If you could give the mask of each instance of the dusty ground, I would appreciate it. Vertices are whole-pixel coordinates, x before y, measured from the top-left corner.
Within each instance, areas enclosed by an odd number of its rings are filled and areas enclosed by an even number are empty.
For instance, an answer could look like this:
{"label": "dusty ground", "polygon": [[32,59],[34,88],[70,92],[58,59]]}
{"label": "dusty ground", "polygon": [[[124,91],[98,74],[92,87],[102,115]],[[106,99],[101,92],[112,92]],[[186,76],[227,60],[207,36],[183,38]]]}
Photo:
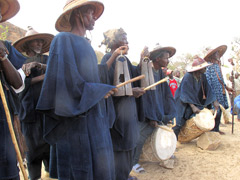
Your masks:
{"label": "dusty ground", "polygon": [[[240,180],[240,122],[235,120],[234,129],[234,134],[231,133],[232,127],[230,123],[219,128],[227,134],[221,136],[221,144],[218,149],[214,151],[210,151],[202,150],[196,146],[196,140],[193,141],[187,144],[177,144],[177,150],[175,153],[176,158],[174,166],[174,169],[166,169],[161,167],[157,164],[149,163],[145,163],[141,165],[146,169],[146,173],[142,174],[137,174],[133,172],[130,174],[136,176],[141,180],[204,180]],[[49,180],[49,178],[42,178],[45,180]],[[20,180],[23,180],[22,176]]]}
{"label": "dusty ground", "polygon": [[221,145],[214,151],[210,151],[202,150],[196,146],[196,140],[193,141],[187,144],[182,144],[178,143],[176,152],[175,153],[176,158],[174,166],[174,169],[169,170],[159,166],[158,164],[148,163],[141,164],[146,169],[146,173],[142,174],[137,174],[133,172],[130,174],[136,176],[141,180],[239,180],[240,178],[240,122],[235,120],[234,129],[234,134],[232,134],[232,124],[221,125],[220,129],[227,134],[225,135],[221,135]]}

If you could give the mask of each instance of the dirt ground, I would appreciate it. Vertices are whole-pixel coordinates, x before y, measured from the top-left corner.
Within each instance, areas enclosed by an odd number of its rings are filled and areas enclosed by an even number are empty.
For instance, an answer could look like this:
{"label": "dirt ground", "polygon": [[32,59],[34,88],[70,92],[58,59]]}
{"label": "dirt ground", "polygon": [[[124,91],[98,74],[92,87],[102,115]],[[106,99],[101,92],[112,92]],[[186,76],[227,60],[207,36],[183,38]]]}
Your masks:
{"label": "dirt ground", "polygon": [[[193,141],[187,144],[182,144],[178,143],[177,146],[176,152],[174,153],[176,157],[174,165],[174,169],[166,169],[162,167],[155,163],[143,163],[142,165],[146,172],[142,174],[137,174],[131,171],[131,175],[137,176],[139,180],[203,180],[239,180],[240,178],[240,128],[240,122],[235,120],[234,129],[234,134],[232,134],[232,124],[225,124],[221,125],[220,129],[227,134],[220,136],[221,140],[220,146],[214,151],[202,150],[196,146],[196,140]],[[50,180],[50,178],[44,178],[44,172],[43,174],[43,180]],[[20,180],[23,180],[22,176]]]}

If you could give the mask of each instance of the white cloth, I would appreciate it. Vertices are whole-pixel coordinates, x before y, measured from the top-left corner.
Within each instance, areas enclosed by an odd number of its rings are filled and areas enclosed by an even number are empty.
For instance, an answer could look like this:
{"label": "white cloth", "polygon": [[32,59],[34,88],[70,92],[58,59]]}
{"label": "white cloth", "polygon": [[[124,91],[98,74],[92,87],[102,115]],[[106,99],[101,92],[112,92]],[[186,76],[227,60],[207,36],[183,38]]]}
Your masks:
{"label": "white cloth", "polygon": [[23,70],[21,68],[19,69],[18,70],[18,71],[21,77],[22,81],[23,82],[21,87],[17,89],[16,89],[12,87],[15,92],[18,93],[22,92],[23,91],[25,87],[25,83],[24,83],[26,76]]}

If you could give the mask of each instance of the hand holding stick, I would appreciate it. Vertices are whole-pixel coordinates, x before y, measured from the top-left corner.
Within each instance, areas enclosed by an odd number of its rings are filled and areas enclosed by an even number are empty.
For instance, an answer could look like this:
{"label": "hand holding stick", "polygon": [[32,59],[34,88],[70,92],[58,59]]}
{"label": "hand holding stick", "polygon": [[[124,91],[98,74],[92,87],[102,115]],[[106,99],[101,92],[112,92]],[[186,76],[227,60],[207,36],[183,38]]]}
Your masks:
{"label": "hand holding stick", "polygon": [[162,79],[159,81],[143,89],[146,90],[144,91],[151,89],[151,88],[160,84],[167,81],[169,78],[167,77],[163,79]]}
{"label": "hand holding stick", "polygon": [[24,178],[24,180],[28,180],[28,177],[24,167],[23,162],[20,151],[18,145],[13,128],[13,127],[10,114],[6,100],[6,99],[3,89],[2,84],[0,79],[0,93],[2,101],[3,106],[5,111],[7,121],[10,133],[12,140],[16,153],[18,162],[19,162],[20,168],[23,174]]}

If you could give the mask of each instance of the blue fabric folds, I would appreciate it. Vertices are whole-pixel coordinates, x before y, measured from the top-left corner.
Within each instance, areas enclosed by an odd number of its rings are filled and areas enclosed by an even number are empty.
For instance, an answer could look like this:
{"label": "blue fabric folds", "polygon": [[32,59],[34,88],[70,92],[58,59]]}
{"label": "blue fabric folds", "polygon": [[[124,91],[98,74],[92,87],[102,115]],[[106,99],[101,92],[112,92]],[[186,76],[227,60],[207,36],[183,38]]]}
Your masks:
{"label": "blue fabric folds", "polygon": [[68,32],[60,32],[53,40],[51,45],[47,68],[41,94],[38,102],[37,109],[45,113],[44,136],[47,141],[52,145],[56,145],[57,168],[58,172],[58,179],[62,180],[73,179],[87,179],[85,180],[100,179],[107,180],[114,179],[114,166],[113,153],[109,129],[109,125],[104,97],[114,86],[103,84],[100,83],[96,54],[86,39]]}

